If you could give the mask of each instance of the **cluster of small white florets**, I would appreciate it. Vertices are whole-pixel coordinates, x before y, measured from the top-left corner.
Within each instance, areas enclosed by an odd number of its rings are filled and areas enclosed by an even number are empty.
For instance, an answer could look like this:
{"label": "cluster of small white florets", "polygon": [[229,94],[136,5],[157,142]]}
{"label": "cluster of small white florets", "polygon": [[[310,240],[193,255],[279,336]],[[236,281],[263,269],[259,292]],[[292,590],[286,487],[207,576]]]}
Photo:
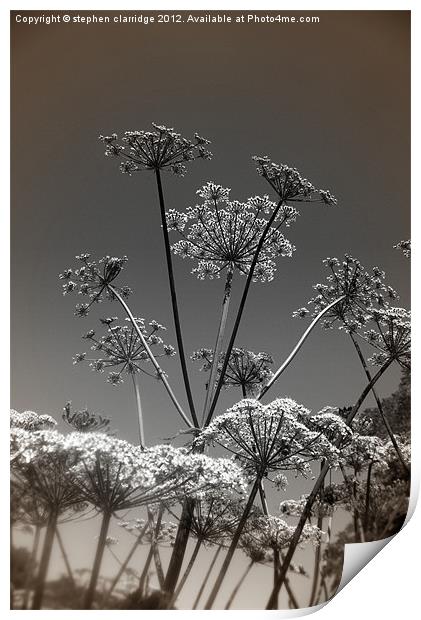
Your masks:
{"label": "cluster of small white florets", "polygon": [[[172,246],[173,252],[183,258],[189,258],[199,262],[193,271],[199,279],[219,277],[224,269],[236,269],[244,275],[248,274],[259,244],[268,225],[266,214],[271,213],[278,206],[270,200],[268,196],[257,196],[249,198],[246,202],[229,201],[230,190],[212,182],[208,183],[196,192],[204,199],[203,203],[187,209],[185,214],[171,209],[167,214],[167,224],[169,229],[177,232],[183,238]],[[273,279],[276,268],[276,259],[280,256],[292,256],[294,248],[279,230],[283,225],[288,226],[296,219],[297,210],[289,206],[281,206],[274,223],[266,232],[253,273],[254,280],[269,281]]]}
{"label": "cluster of small white florets", "polygon": [[29,431],[45,430],[54,428],[57,423],[55,419],[46,414],[38,414],[32,411],[19,412],[11,408],[10,413],[10,424],[11,428],[20,428]]}

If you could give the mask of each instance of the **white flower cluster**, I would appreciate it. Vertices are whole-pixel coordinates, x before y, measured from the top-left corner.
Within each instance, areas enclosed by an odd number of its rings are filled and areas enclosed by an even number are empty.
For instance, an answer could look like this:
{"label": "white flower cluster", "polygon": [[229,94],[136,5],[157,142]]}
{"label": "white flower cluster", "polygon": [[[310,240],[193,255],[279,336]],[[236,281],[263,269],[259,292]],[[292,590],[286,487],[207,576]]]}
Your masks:
{"label": "white flower cluster", "polygon": [[391,307],[383,309],[372,310],[372,319],[376,325],[376,329],[364,332],[363,337],[376,351],[369,361],[376,365],[383,365],[389,358],[397,361],[403,369],[410,370],[411,358],[411,313],[403,308]]}
{"label": "white flower cluster", "polygon": [[32,411],[25,411],[21,413],[11,408],[10,413],[10,424],[11,428],[18,428],[29,431],[45,430],[54,428],[57,423],[55,419],[46,414],[38,414]]}
{"label": "white flower cluster", "polygon": [[209,144],[209,140],[203,138],[196,133],[193,140],[185,138],[170,128],[152,123],[154,131],[126,131],[120,141],[118,135],[114,133],[110,136],[100,136],[99,138],[106,146],[105,155],[109,157],[118,158],[122,160],[120,167],[121,172],[130,175],[135,172],[146,170],[161,170],[168,169],[176,175],[184,176],[187,162],[197,159],[212,159],[212,154],[205,147]]}
{"label": "white flower cluster", "polygon": [[[327,415],[325,424],[323,414],[311,416],[309,410],[288,398],[278,399],[267,405],[253,399],[245,399],[236,404],[224,414],[219,416],[203,431],[196,441],[200,443],[215,443],[221,445],[234,454],[247,469],[256,471],[261,475],[266,475],[269,470],[290,470],[305,474],[309,473],[308,463],[325,457],[333,465],[337,463],[340,455],[339,451],[328,437],[333,423],[333,414]],[[342,421],[338,418],[335,428],[335,433],[344,432]]]}
{"label": "white flower cluster", "polygon": [[[250,198],[245,202],[229,201],[229,188],[224,188],[209,181],[197,192],[205,201],[201,204],[187,209],[186,214],[171,210],[167,213],[167,224],[169,229],[178,232],[182,239],[173,245],[172,249],[175,254],[198,261],[198,265],[192,271],[199,279],[219,277],[223,269],[236,268],[243,276],[248,274],[259,243],[268,224],[265,214],[272,212],[277,205],[270,201],[268,196]],[[271,281],[276,270],[276,259],[280,256],[290,257],[295,249],[279,230],[282,225],[289,225],[296,219],[297,211],[292,207],[283,206],[279,211],[274,226],[270,227],[264,239],[254,271],[254,280]]]}

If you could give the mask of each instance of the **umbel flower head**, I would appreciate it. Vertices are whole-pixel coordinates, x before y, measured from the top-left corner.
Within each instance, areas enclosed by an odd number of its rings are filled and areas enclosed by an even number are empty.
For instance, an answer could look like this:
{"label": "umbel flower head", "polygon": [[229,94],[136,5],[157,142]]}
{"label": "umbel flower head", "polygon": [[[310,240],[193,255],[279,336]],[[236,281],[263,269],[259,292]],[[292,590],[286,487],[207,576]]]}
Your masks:
{"label": "umbel flower head", "polygon": [[93,431],[100,432],[98,431],[109,432],[110,419],[89,411],[86,408],[79,411],[71,411],[71,402],[69,401],[63,409],[62,419],[74,430],[80,432],[91,432]]}
{"label": "umbel flower head", "polygon": [[11,429],[11,440],[13,459],[12,473],[19,484],[28,486],[39,500],[43,502],[45,506],[59,514],[78,507],[84,502],[78,487],[75,484],[75,478],[72,471],[72,467],[74,463],[74,454],[68,449],[66,437],[54,430],[30,431],[19,429]]}
{"label": "umbel flower head", "polygon": [[[175,231],[183,238],[172,246],[173,253],[197,261],[197,265],[192,271],[199,279],[219,277],[223,269],[237,269],[242,275],[247,275],[262,236],[268,221],[264,214],[270,213],[276,206],[267,196],[250,198],[245,202],[229,201],[230,190],[209,182],[196,192],[204,199],[202,204],[187,209],[185,214],[171,209],[167,214],[168,229]],[[280,210],[273,226],[268,231],[258,257],[254,273],[254,280],[269,281],[273,279],[276,268],[276,259],[280,256],[292,256],[294,248],[279,230],[282,225],[289,225],[296,219],[297,211],[292,207],[283,206]]]}
{"label": "umbel flower head", "polygon": [[101,302],[106,298],[114,301],[115,296],[110,287],[111,286],[124,298],[128,297],[132,290],[126,286],[120,287],[115,284],[115,280],[119,275],[128,259],[125,256],[120,258],[107,256],[102,257],[98,262],[90,260],[91,255],[84,253],[75,257],[81,263],[80,267],[74,270],[70,268],[66,269],[59,274],[59,278],[64,281],[63,290],[64,295],[75,292],[89,300],[85,303],[81,303],[76,305],[75,315],[82,317],[87,316],[92,304]]}
{"label": "umbel flower head", "polygon": [[38,414],[32,411],[26,411],[21,413],[11,408],[10,413],[10,424],[11,428],[19,428],[28,431],[32,431],[53,429],[57,423],[52,417],[46,414]]}
{"label": "umbel flower head", "polygon": [[[219,444],[236,456],[247,472],[253,472],[260,476],[268,476],[269,471],[284,471],[289,470],[306,475],[310,473],[309,462],[325,458],[334,465],[338,462],[339,451],[327,436],[332,433],[334,421],[333,414],[328,415],[325,426],[323,412],[312,416],[308,409],[288,398],[278,399],[265,406],[259,401],[246,398],[235,405],[225,413],[215,418],[207,428],[203,430],[196,440],[197,444]],[[336,420],[336,436],[351,433],[339,415]]]}
{"label": "umbel flower head", "polygon": [[407,258],[411,258],[411,241],[410,239],[408,240],[403,240],[393,246],[396,249],[398,249],[402,251],[403,255]]}
{"label": "umbel flower head", "polygon": [[[113,385],[117,385],[123,382],[123,374],[133,375],[141,372],[151,376],[156,376],[144,369],[150,359],[139,336],[132,323],[126,319],[129,324],[125,325],[117,325],[118,317],[111,317],[100,320],[106,329],[106,335],[97,337],[94,330],[88,331],[82,338],[92,343],[91,349],[100,353],[101,357],[87,357],[87,353],[79,353],[73,359],[73,363],[89,362],[92,371],[101,372],[113,369],[109,374],[107,380]],[[175,349],[170,345],[164,343],[159,333],[167,328],[153,320],[146,326],[144,318],[136,318],[135,320],[146,341],[150,348],[155,348],[154,357],[175,356]]]}
{"label": "umbel flower head", "polygon": [[144,450],[125,441],[113,438],[106,434],[90,433],[72,433],[65,438],[67,447],[75,456],[73,470],[80,492],[84,499],[95,506],[98,510],[112,512],[133,507],[150,505],[162,501],[168,503],[174,502],[186,496],[197,498],[212,488],[239,490],[244,493],[245,483],[240,468],[226,459],[213,459],[204,455],[189,454],[184,448],[175,448],[169,445],[158,445]]}
{"label": "umbel flower head", "polygon": [[369,361],[376,365],[383,365],[388,359],[392,359],[397,362],[403,369],[409,370],[411,365],[411,316],[410,312],[402,308],[392,307],[383,309],[373,310],[371,316],[377,328],[364,332],[363,337],[376,351]]}
{"label": "umbel flower head", "polygon": [[[276,552],[281,551],[290,543],[296,528],[287,524],[282,518],[270,515],[260,515],[254,522],[254,527],[249,529],[246,536],[251,538],[255,544],[268,551]],[[305,525],[300,538],[300,543],[304,543],[310,541],[316,546],[320,544],[321,536],[321,531],[316,525]]]}
{"label": "umbel flower head", "polygon": [[213,544],[225,544],[234,533],[237,527],[244,510],[245,502],[243,497],[238,498],[228,494],[212,492],[201,500],[195,502],[191,514],[191,531],[193,535],[204,543]]}
{"label": "umbel flower head", "polygon": [[[335,323],[348,331],[354,331],[364,325],[371,317],[372,307],[387,307],[389,300],[397,299],[398,295],[391,287],[385,284],[385,273],[375,266],[370,273],[366,271],[358,260],[346,254],[342,262],[335,258],[328,258],[323,261],[324,265],[328,271],[325,284],[317,284],[312,287],[319,293],[308,302],[314,306],[311,316],[315,317],[334,300],[344,296],[344,299],[332,307],[327,313],[323,324],[325,328],[332,328]],[[303,318],[310,313],[305,307],[294,312],[293,316]]]}
{"label": "umbel flower head", "polygon": [[[254,353],[241,348],[233,348],[230,357],[229,362],[224,377],[223,385],[225,388],[236,387],[240,388],[244,397],[252,396],[255,392],[259,391],[272,376],[273,374],[269,366],[273,364],[273,358],[268,354],[264,352]],[[212,365],[214,352],[212,349],[203,348],[193,353],[192,358],[194,360],[203,361],[200,371],[209,371]],[[218,360],[217,377],[216,382],[218,382],[225,358],[225,352],[221,352]]]}
{"label": "umbel flower head", "polygon": [[[160,545],[172,545],[175,540],[177,529],[177,524],[172,522],[159,521],[159,528],[153,519],[146,520],[137,518],[130,521],[121,521],[117,524],[133,536],[138,537],[143,531],[142,539],[142,543],[150,544],[151,542],[155,542]],[[151,514],[153,511],[149,510]]]}
{"label": "umbel flower head", "polygon": [[282,202],[323,202],[328,205],[336,205],[338,200],[331,194],[329,190],[316,189],[314,185],[309,181],[301,176],[298,170],[285,164],[277,164],[272,162],[268,156],[254,156],[253,159],[256,164],[258,174],[266,180],[278,196]]}
{"label": "umbel flower head", "polygon": [[105,156],[121,159],[120,171],[129,175],[135,172],[146,170],[169,170],[173,173],[181,176],[185,174],[187,162],[197,159],[212,159],[212,153],[205,148],[210,142],[196,133],[193,139],[188,139],[183,137],[173,129],[152,123],[154,131],[126,131],[120,139],[115,133],[110,136],[100,136],[99,139],[106,145]]}

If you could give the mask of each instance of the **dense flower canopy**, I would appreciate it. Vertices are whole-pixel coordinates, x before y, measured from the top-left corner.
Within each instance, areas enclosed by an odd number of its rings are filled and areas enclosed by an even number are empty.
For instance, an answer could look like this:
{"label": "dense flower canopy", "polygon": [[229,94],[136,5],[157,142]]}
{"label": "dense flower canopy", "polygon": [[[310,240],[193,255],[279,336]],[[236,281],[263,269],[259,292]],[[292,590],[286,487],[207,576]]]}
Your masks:
{"label": "dense flower canopy", "polygon": [[186,163],[198,159],[211,159],[212,153],[205,148],[210,142],[196,133],[193,140],[185,138],[171,128],[153,123],[154,131],[126,131],[120,139],[115,133],[110,136],[100,136],[99,138],[106,146],[105,155],[109,157],[118,158],[122,160],[120,167],[121,172],[130,175],[135,172],[146,170],[169,170],[176,175],[183,176],[186,171]]}
{"label": "dense flower canopy", "polygon": [[265,179],[276,193],[282,202],[312,202],[318,200],[323,202],[328,205],[336,205],[338,200],[331,194],[329,190],[316,189],[314,185],[309,181],[301,176],[298,170],[285,164],[277,164],[272,162],[268,156],[254,156],[253,159],[256,164],[258,174]]}
{"label": "dense flower canopy", "polygon": [[[198,264],[192,271],[199,279],[219,277],[223,269],[236,269],[241,273],[247,275],[259,244],[268,222],[266,215],[274,210],[276,206],[267,196],[250,198],[245,202],[229,201],[230,190],[212,182],[208,183],[196,192],[204,199],[203,203],[187,209],[185,214],[172,209],[167,214],[168,229],[176,231],[182,238],[172,246],[173,252],[181,257],[194,259]],[[273,279],[276,268],[276,259],[280,256],[292,256],[294,248],[279,230],[284,225],[289,225],[296,219],[297,211],[292,207],[282,206],[276,218],[275,225],[269,228],[259,253],[254,272],[254,280],[269,281]]]}
{"label": "dense flower canopy", "polygon": [[[117,317],[100,319],[107,331],[106,335],[97,336],[94,330],[88,331],[82,338],[92,343],[91,349],[100,353],[101,357],[87,357],[87,353],[79,353],[74,358],[74,364],[88,362],[93,371],[102,373],[106,370],[116,369],[109,373],[107,381],[114,385],[124,382],[122,375],[126,374],[133,375],[141,372],[151,376],[156,376],[144,368],[145,363],[151,362],[145,347],[132,323],[128,325],[116,325]],[[155,349],[153,357],[171,356],[175,355],[175,349],[170,345],[165,344],[159,333],[167,328],[153,320],[146,326],[144,318],[135,318],[136,323],[150,349]]]}
{"label": "dense flower canopy", "polygon": [[88,433],[73,433],[66,437],[66,448],[76,456],[73,468],[82,496],[100,510],[114,511],[152,504],[160,501],[173,502],[184,496],[199,497],[211,488],[229,489],[233,492],[244,492],[245,484],[240,468],[226,459],[214,459],[201,454],[189,454],[184,448],[175,448],[169,445],[158,445],[144,450],[125,441],[114,438],[104,434]]}
{"label": "dense flower canopy", "polygon": [[86,317],[93,303],[99,303],[106,298],[112,300],[116,297],[110,289],[111,285],[123,297],[128,297],[132,290],[126,286],[120,287],[115,284],[115,280],[119,275],[128,259],[125,256],[120,258],[116,257],[104,256],[98,262],[90,259],[92,255],[84,253],[75,257],[82,265],[75,270],[68,268],[59,274],[59,278],[64,281],[63,290],[64,295],[75,292],[89,300],[87,303],[76,304],[75,316]]}
{"label": "dense flower canopy", "polygon": [[[251,396],[257,391],[261,389],[264,385],[273,375],[269,367],[273,362],[273,358],[268,354],[264,352],[255,353],[241,348],[233,348],[230,357],[226,371],[224,375],[223,385],[225,388],[236,387],[241,388],[244,397]],[[193,353],[192,359],[204,362],[200,370],[203,371],[209,371],[212,365],[214,352],[212,349],[203,348]],[[221,352],[219,358],[216,377],[216,382],[219,381],[225,358],[225,352]]]}
{"label": "dense flower canopy", "polygon": [[45,430],[52,429],[56,426],[57,422],[50,416],[46,414],[38,414],[32,411],[25,411],[21,413],[11,409],[10,412],[10,424],[11,428],[18,428],[29,431]]}
{"label": "dense flower canopy", "polygon": [[252,470],[263,476],[272,470],[291,470],[304,474],[309,474],[309,462],[316,459],[325,458],[334,464],[338,462],[339,451],[326,435],[334,433],[335,439],[339,436],[350,437],[351,431],[340,417],[331,413],[311,415],[308,409],[288,398],[277,399],[266,406],[254,399],[244,399],[235,405],[225,413],[216,417],[197,439],[198,443],[214,443],[222,446],[237,457],[247,470]]}
{"label": "dense flower canopy", "polygon": [[68,450],[67,438],[55,430],[33,431],[27,431],[20,429],[12,429],[11,433],[12,469],[12,473],[17,484],[30,487],[32,492],[36,494],[37,498],[52,510],[61,513],[79,506],[83,503],[84,499],[75,483],[75,477],[72,468],[74,464],[74,455]]}
{"label": "dense flower canopy", "polygon": [[[320,283],[312,286],[319,294],[308,302],[313,306],[312,316],[316,317],[319,313],[336,299],[344,296],[344,299],[332,307],[325,316],[324,327],[329,329],[335,324],[350,331],[354,331],[364,325],[370,320],[373,308],[380,307],[387,307],[389,300],[397,299],[397,293],[389,286],[385,285],[385,273],[377,267],[373,268],[371,273],[367,272],[358,260],[346,254],[342,262],[335,258],[327,258],[323,262],[328,271],[325,284]],[[293,316],[304,317],[309,314],[308,308],[303,307],[294,312]]]}

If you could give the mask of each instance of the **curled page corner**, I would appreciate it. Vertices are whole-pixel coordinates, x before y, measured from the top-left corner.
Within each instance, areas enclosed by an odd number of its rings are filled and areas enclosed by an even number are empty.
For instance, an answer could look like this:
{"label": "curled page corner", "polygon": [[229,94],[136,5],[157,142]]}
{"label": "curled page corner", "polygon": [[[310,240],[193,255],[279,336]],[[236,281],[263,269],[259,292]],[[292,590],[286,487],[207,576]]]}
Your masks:
{"label": "curled page corner", "polygon": [[396,535],[396,534],[387,538],[376,541],[360,543],[351,543],[345,544],[344,551],[344,560],[341,580],[335,596],[385,547]]}

